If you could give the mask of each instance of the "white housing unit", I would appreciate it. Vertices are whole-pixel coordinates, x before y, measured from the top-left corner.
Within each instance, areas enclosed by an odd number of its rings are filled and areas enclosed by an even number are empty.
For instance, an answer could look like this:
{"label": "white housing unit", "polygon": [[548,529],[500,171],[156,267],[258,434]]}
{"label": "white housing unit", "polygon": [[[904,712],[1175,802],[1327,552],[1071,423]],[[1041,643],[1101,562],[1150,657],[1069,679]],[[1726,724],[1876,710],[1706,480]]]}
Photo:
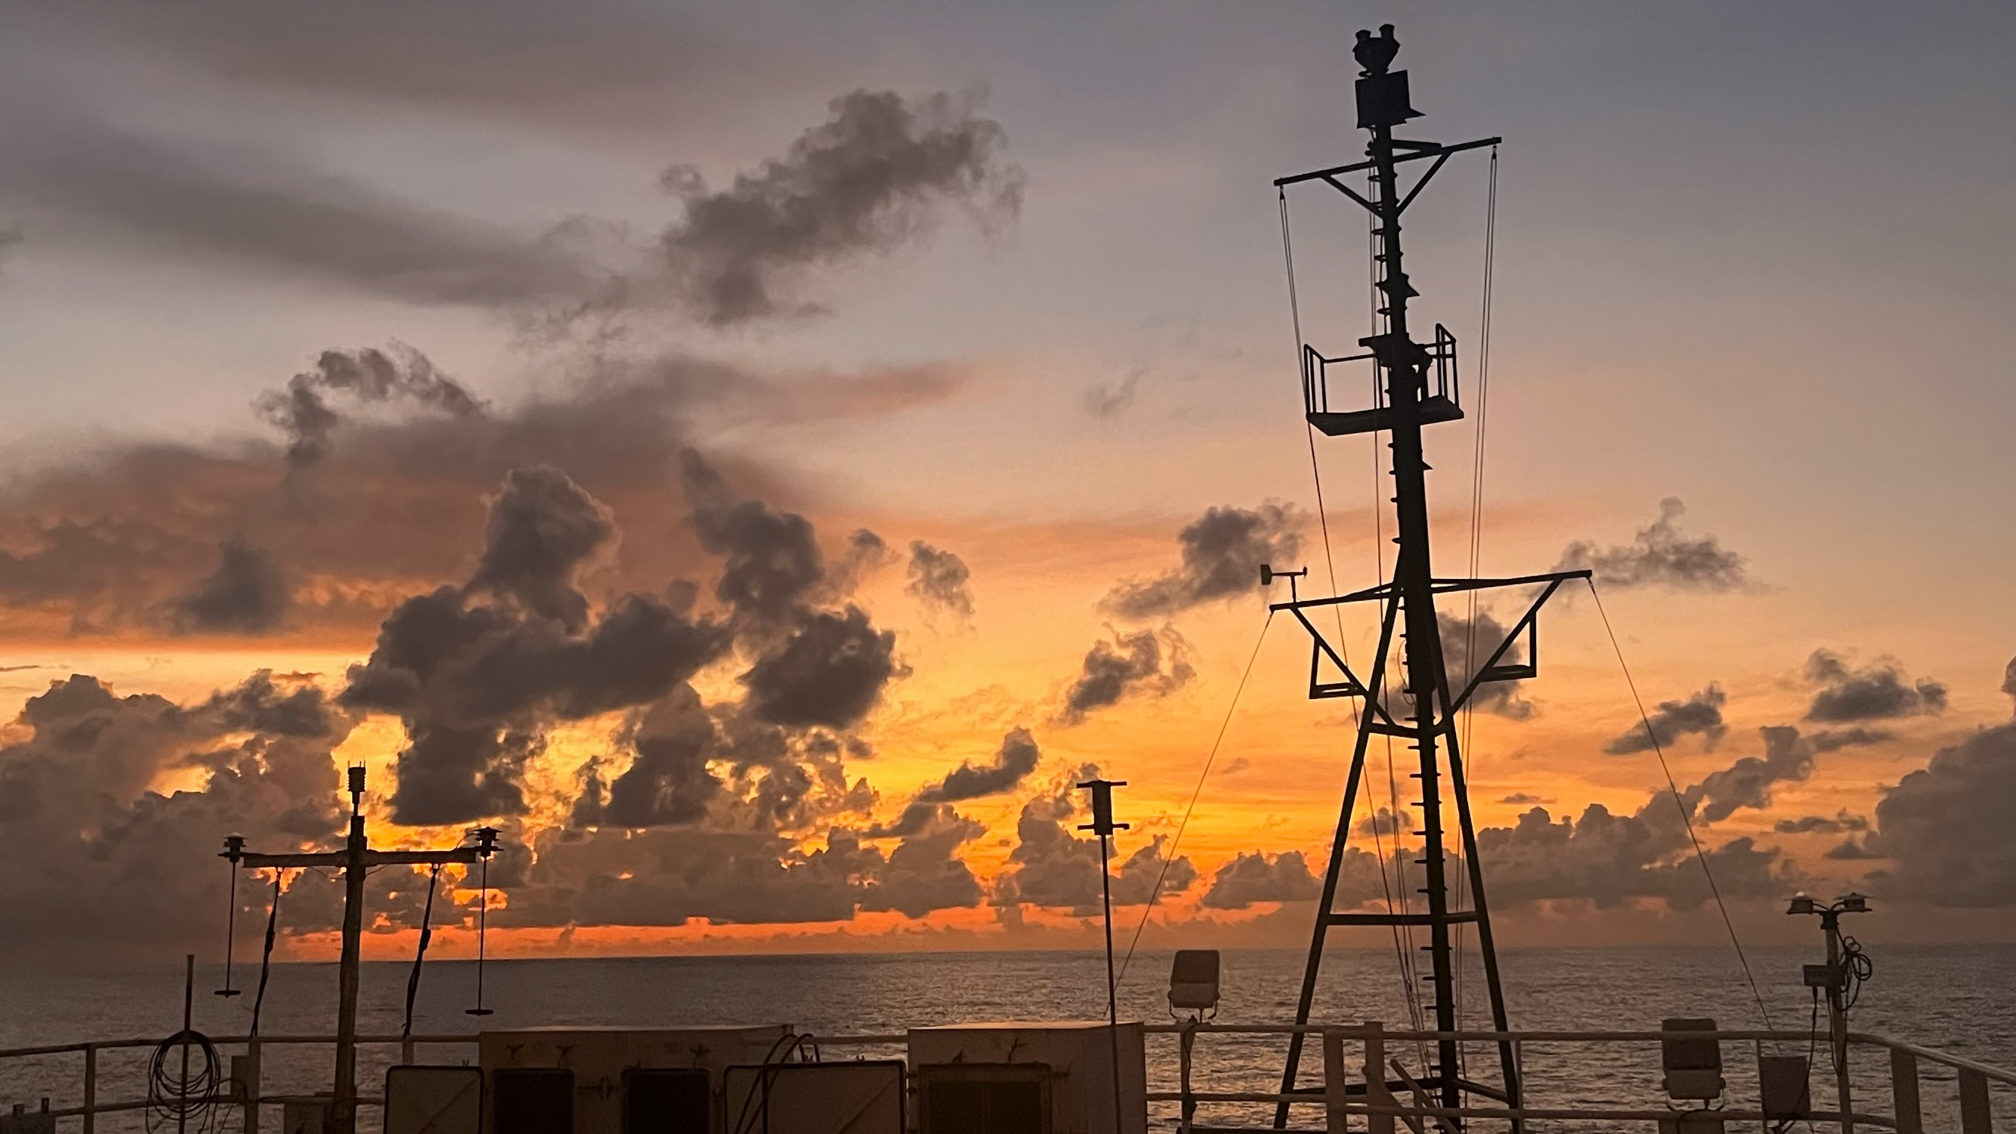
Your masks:
{"label": "white housing unit", "polygon": [[[961,1129],[958,1115],[930,1113],[929,1086],[934,1074],[958,1074],[963,1066],[979,1077],[1005,1065],[1043,1065],[1049,1068],[1050,1134],[1147,1134],[1144,1028],[1140,1022],[1121,1022],[1116,1032],[1103,1021],[981,1023],[916,1029],[908,1032],[909,1067],[919,1089],[919,1129],[927,1134]],[[976,1097],[963,1091],[959,1097]]]}
{"label": "white housing unit", "polygon": [[[648,1029],[640,1028],[553,1027],[483,1032],[479,1037],[479,1062],[491,1087],[499,1069],[561,1068],[573,1072],[573,1134],[623,1134],[624,1072],[630,1069],[705,1069],[714,1095],[715,1127],[719,1128],[719,1100],[724,1071],[728,1066],[761,1064],[788,1030],[782,1025]],[[494,1107],[486,1107],[485,1131],[496,1128]]]}

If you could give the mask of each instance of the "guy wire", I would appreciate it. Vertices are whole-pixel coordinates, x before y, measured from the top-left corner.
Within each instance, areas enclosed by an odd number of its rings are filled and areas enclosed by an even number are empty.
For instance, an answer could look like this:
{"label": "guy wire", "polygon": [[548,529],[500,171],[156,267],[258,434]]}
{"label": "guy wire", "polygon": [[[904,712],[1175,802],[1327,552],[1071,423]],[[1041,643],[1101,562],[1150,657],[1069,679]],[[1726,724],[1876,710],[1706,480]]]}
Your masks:
{"label": "guy wire", "polygon": [[1769,1012],[1693,824],[1690,809],[1679,791],[1663,753],[1663,748],[1649,718],[1600,597],[1594,580],[1591,576],[1587,581],[1604,626],[1641,717],[1641,721],[1657,758],[1698,860],[1701,866],[1735,951],[1745,978],[1753,994],[1766,1030],[1772,1029]]}

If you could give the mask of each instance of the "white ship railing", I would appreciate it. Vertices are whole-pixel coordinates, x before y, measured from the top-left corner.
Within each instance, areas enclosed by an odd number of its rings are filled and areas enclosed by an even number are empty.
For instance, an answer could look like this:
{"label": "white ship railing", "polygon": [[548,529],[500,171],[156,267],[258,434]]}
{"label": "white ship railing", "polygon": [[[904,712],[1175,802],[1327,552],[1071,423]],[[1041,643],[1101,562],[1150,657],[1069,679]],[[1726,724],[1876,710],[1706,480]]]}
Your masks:
{"label": "white ship railing", "polygon": [[[1435,1134],[1453,1126],[1503,1128],[1515,1119],[1528,1123],[1617,1124],[1648,1130],[1695,1115],[1743,1125],[1766,1123],[1763,1112],[1733,1104],[1709,1111],[1669,1108],[1548,1106],[1529,1088],[1528,1105],[1439,1107],[1421,1093],[1388,1094],[1385,1074],[1372,1083],[1365,1068],[1387,1068],[1387,1054],[1401,1046],[1450,1039],[1466,1044],[1511,1043],[1522,1067],[1526,1048],[1537,1045],[1587,1045],[1608,1048],[1638,1048],[1671,1038],[1712,1039],[1725,1044],[1809,1044],[1807,1032],[1732,1030],[1667,1034],[1659,1031],[1391,1031],[1380,1025],[1147,1024],[1149,1035],[1172,1037],[1201,1049],[1215,1037],[1287,1037],[1299,1032],[1319,1041],[1321,1084],[1290,1094],[1226,1084],[1159,1086],[1152,1074],[1148,1103],[1177,1108],[1288,1103],[1300,1129],[1377,1134]],[[1879,1035],[1850,1032],[1851,1062],[1866,1073],[1887,1066],[1889,1082],[1888,1110],[1879,1110],[1865,1089],[1850,1114],[1816,1109],[1803,1114],[1800,1122],[1850,1132],[1860,1128],[1915,1134],[1956,1130],[1961,1134],[1993,1134],[1992,1090],[2016,1099],[2016,1072]],[[0,1049],[0,1082],[20,1078],[5,1072],[25,1060],[40,1061],[38,1087],[47,1092],[48,1060],[82,1059],[71,1081],[79,1091],[78,1104],[26,1110],[31,1118],[45,1113],[64,1129],[97,1134],[99,1118],[146,1111],[146,1098],[101,1100],[101,1054],[156,1049],[162,1041],[148,1038]],[[237,1116],[219,1122],[216,1129],[259,1134],[263,1109],[324,1096],[264,1092],[261,1067],[268,1049],[334,1045],[333,1036],[210,1037],[234,1073],[213,1101]],[[454,1061],[473,1062],[476,1034],[359,1037],[366,1052],[384,1052],[379,1064],[415,1062],[421,1048],[461,1048]],[[1957,1126],[1925,1115],[1927,1066],[1942,1069],[1956,1085],[1955,1105],[1940,1112],[1957,1116]],[[905,1034],[811,1036],[822,1050],[902,1048]],[[1811,1094],[1831,1093],[1832,1069],[1823,1044],[1811,1073]],[[1200,1121],[1194,1131],[1270,1130],[1269,1124],[1207,1125]],[[359,1098],[360,1107],[382,1107],[383,1097],[367,1093]],[[1656,1080],[1657,1053],[1637,1062]],[[1153,1073],[1166,1070],[1160,1061],[1151,1060]]]}

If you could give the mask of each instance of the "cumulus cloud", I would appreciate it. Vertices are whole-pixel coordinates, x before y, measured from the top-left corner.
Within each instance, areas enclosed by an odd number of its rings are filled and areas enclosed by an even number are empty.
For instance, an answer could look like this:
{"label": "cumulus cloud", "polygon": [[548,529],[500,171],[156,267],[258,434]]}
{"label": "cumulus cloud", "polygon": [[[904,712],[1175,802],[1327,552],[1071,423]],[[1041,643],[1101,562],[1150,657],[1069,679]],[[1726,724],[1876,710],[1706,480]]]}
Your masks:
{"label": "cumulus cloud", "polygon": [[[36,634],[87,634],[174,624],[174,608],[219,567],[219,547],[236,540],[264,551],[294,589],[285,624],[290,631],[350,634],[375,628],[397,600],[427,582],[467,577],[471,549],[483,546],[486,513],[480,501],[514,469],[556,467],[620,516],[676,515],[685,507],[677,479],[666,474],[690,439],[716,427],[799,418],[876,416],[949,396],[961,387],[957,373],[942,366],[859,372],[758,372],[679,354],[628,359],[604,358],[525,401],[466,416],[429,411],[408,400],[386,405],[383,415],[338,414],[311,481],[288,483],[285,451],[237,437],[200,444],[113,440],[71,451],[55,462],[22,469],[0,488],[0,607]],[[632,525],[613,582],[656,590],[667,577],[699,577],[713,562],[688,533],[670,525]],[[776,477],[763,466],[731,462],[725,466],[743,483],[778,491]],[[183,618],[184,633],[205,632]]]}
{"label": "cumulus cloud", "polygon": [[1891,860],[1886,871],[1872,877],[1871,888],[1888,897],[1952,907],[1996,907],[2016,904],[2016,844],[2007,837],[2008,820],[2016,803],[2016,722],[1983,729],[1959,743],[1937,751],[1925,768],[1905,775],[1875,806],[1876,831],[1867,838],[1866,849]]}
{"label": "cumulus cloud", "polygon": [[613,539],[616,528],[609,510],[560,471],[546,467],[512,470],[490,507],[484,550],[468,588],[514,603],[531,614],[556,621],[571,630],[579,630],[588,616],[588,600],[574,585],[575,574]]}
{"label": "cumulus cloud", "polygon": [[169,617],[170,627],[180,633],[223,633],[263,634],[280,628],[292,603],[292,594],[285,574],[271,554],[238,538],[223,544],[219,567],[185,594],[173,601]]}
{"label": "cumulus cloud", "polygon": [[287,438],[287,458],[290,470],[304,470],[320,462],[329,450],[331,435],[343,419],[330,404],[330,395],[341,395],[363,405],[403,401],[462,417],[482,412],[482,404],[461,385],[440,372],[426,355],[404,344],[394,343],[389,349],[324,350],[313,369],[296,374],[282,390],[264,392],[254,404],[261,415],[282,429]]}
{"label": "cumulus cloud", "polygon": [[660,244],[685,301],[702,320],[717,327],[819,310],[793,297],[804,276],[817,267],[869,255],[886,255],[932,228],[945,204],[963,205],[987,224],[1011,219],[1020,211],[1021,172],[999,158],[1006,137],[999,124],[960,106],[945,93],[908,101],[893,92],[858,90],[832,100],[829,119],[801,135],[786,152],[714,191],[691,166],[674,166],[663,182],[683,207],[683,217],[664,232]]}
{"label": "cumulus cloud", "polygon": [[1655,738],[1658,748],[1670,748],[1682,735],[1697,734],[1703,737],[1704,750],[1711,751],[1728,731],[1721,711],[1727,697],[1717,684],[1712,683],[1685,699],[1660,702],[1649,716],[1650,736],[1642,721],[1639,727],[1628,730],[1605,744],[1604,753],[1612,755],[1627,755],[1653,750]]}
{"label": "cumulus cloud", "polygon": [[[1474,675],[1473,665],[1482,665],[1507,637],[1507,630],[1488,612],[1478,611],[1474,620],[1455,615],[1439,615],[1442,647],[1452,695],[1461,691]],[[1530,720],[1537,712],[1535,705],[1519,696],[1517,682],[1491,681],[1479,685],[1467,704],[1474,709],[1516,721]],[[1513,644],[1499,661],[1500,665],[1517,665],[1524,660],[1524,638]],[[1472,659],[1473,644],[1476,657]]]}
{"label": "cumulus cloud", "polygon": [[1117,633],[1112,641],[1099,640],[1084,657],[1079,674],[1067,691],[1057,722],[1069,726],[1083,723],[1093,711],[1112,706],[1129,697],[1165,697],[1189,682],[1195,675],[1187,642],[1172,628],[1166,627],[1159,631],[1143,630],[1128,634]]}
{"label": "cumulus cloud", "polygon": [[1777,820],[1773,829],[1779,833],[1792,834],[1816,833],[1835,834],[1867,831],[1870,825],[1867,817],[1842,811],[1831,817],[1810,815],[1792,819]]}
{"label": "cumulus cloud", "polygon": [[1934,715],[1945,711],[1948,689],[1936,680],[1910,680],[1895,659],[1881,657],[1866,667],[1853,668],[1839,655],[1822,648],[1809,657],[1805,675],[1808,682],[1818,687],[1807,713],[1807,720],[1834,723],[1895,718],[1916,715]]}
{"label": "cumulus cloud", "polygon": [[963,762],[941,782],[920,792],[919,799],[930,802],[954,801],[1001,793],[1017,786],[1036,768],[1041,756],[1040,749],[1027,729],[1015,728],[1004,735],[1000,748],[989,763],[981,765]]}
{"label": "cumulus cloud", "polygon": [[1698,807],[1700,816],[1707,822],[1718,822],[1741,808],[1764,808],[1770,804],[1775,784],[1802,781],[1811,776],[1816,756],[1843,748],[1880,742],[1884,735],[1870,731],[1824,732],[1803,738],[1799,729],[1789,726],[1770,726],[1759,730],[1764,746],[1764,756],[1745,756],[1726,769],[1716,771],[1682,793],[1690,809]]}
{"label": "cumulus cloud", "polygon": [[[351,667],[342,700],[347,707],[400,715],[409,743],[399,755],[392,818],[399,823],[439,825],[521,813],[525,806],[521,780],[525,764],[543,749],[545,726],[553,719],[576,719],[655,702],[721,655],[729,644],[726,629],[709,620],[691,618],[688,600],[635,593],[616,598],[591,626],[575,578],[583,563],[611,533],[597,522],[601,507],[558,472],[546,470],[511,476],[496,500],[482,561],[489,572],[485,586],[445,587],[403,601],[385,621],[369,660]],[[483,590],[500,596],[495,604],[471,602]]]}
{"label": "cumulus cloud", "polygon": [[1632,543],[1601,548],[1593,542],[1581,541],[1568,545],[1554,571],[1592,569],[1598,584],[1616,588],[1653,586],[1678,591],[1728,592],[1751,587],[1745,557],[1722,547],[1713,535],[1690,537],[1680,532],[1678,522],[1686,507],[1677,497],[1661,501],[1659,519],[1638,532]]}
{"label": "cumulus cloud", "polygon": [[263,671],[202,701],[179,705],[153,694],[120,695],[95,677],[74,674],[24,703],[15,736],[0,749],[0,854],[11,866],[0,874],[0,906],[8,910],[7,932],[0,934],[0,956],[54,962],[89,955],[144,959],[213,942],[226,901],[224,871],[208,869],[225,833],[243,834],[257,850],[287,851],[328,838],[339,829],[338,772],[330,751],[348,735],[352,723],[314,687],[283,682]]}
{"label": "cumulus cloud", "polygon": [[1136,367],[1117,382],[1096,384],[1084,392],[1083,405],[1086,413],[1097,420],[1109,420],[1119,417],[1134,404],[1139,386],[1148,373],[1147,367]]}
{"label": "cumulus cloud", "polygon": [[[1016,838],[1007,866],[995,879],[992,902],[1009,914],[1019,905],[1067,910],[1075,916],[1092,916],[1101,910],[1103,866],[1098,838],[1075,835],[1072,821],[1081,811],[1075,782],[1099,774],[1089,765],[1026,802],[1018,815]],[[1165,840],[1160,836],[1119,862],[1111,884],[1114,905],[1145,905],[1153,895],[1156,878],[1164,875]],[[1197,871],[1186,855],[1168,861],[1162,895],[1185,891],[1196,881]]]}
{"label": "cumulus cloud", "polygon": [[1282,566],[1292,563],[1300,552],[1303,517],[1287,506],[1268,502],[1253,509],[1214,507],[1182,529],[1178,536],[1182,564],[1161,576],[1120,582],[1102,601],[1102,608],[1121,617],[1140,619],[1169,616],[1214,601],[1258,590],[1258,569],[1263,563]]}
{"label": "cumulus cloud", "polygon": [[907,567],[906,593],[919,600],[928,612],[947,613],[961,619],[970,619],[973,613],[973,600],[970,588],[970,571],[965,562],[955,553],[937,548],[922,540],[913,540],[910,545],[911,554]]}
{"label": "cumulus cloud", "polygon": [[1200,903],[1206,908],[1229,910],[1243,909],[1257,903],[1313,900],[1320,896],[1321,880],[1314,876],[1301,851],[1288,851],[1271,857],[1262,852],[1241,853],[1218,869]]}

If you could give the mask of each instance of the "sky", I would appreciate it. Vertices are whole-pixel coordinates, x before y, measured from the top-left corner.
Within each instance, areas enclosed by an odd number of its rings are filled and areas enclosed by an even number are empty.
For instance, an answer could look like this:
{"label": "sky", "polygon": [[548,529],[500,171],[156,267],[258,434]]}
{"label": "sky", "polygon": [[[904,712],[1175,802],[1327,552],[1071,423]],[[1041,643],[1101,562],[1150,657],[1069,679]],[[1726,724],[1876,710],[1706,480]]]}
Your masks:
{"label": "sky", "polygon": [[[1804,940],[1782,905],[1792,892],[1872,894],[1869,939],[2006,940],[2016,931],[2016,858],[1999,832],[2016,805],[2015,446],[2010,446],[2016,96],[2007,5],[1697,4],[674,4],[653,0],[276,6],[229,0],[0,0],[0,600],[0,909],[0,956],[159,958],[218,945],[229,901],[256,935],[273,880],[230,881],[214,852],[229,832],[266,851],[331,845],[342,824],[341,767],[368,768],[370,833],[379,845],[442,846],[491,823],[510,849],[490,867],[492,949],[510,954],[1082,947],[1097,940],[1098,858],[1076,782],[1120,779],[1115,919],[1153,944],[1302,944],[1335,825],[1354,723],[1349,703],[1307,699],[1308,633],[1268,610],[1257,567],[1309,567],[1304,596],[1371,585],[1390,564],[1392,521],[1372,439],[1308,437],[1294,337],[1335,356],[1369,331],[1363,214],[1322,186],[1288,194],[1296,289],[1291,307],[1275,176],[1356,160],[1349,48],[1357,28],[1395,22],[1425,139],[1504,138],[1490,150],[1454,158],[1407,216],[1416,317],[1456,335],[1467,419],[1427,431],[1439,574],[1594,570],[1545,609],[1537,679],[1492,687],[1463,730],[1483,868],[1504,943],[1723,942],[1689,824],[1746,941]],[[1377,746],[1346,852],[1340,906],[1375,909],[1416,886],[1406,771]],[[329,956],[341,888],[313,871],[280,879],[285,955]],[[374,874],[371,956],[410,952],[430,879]],[[476,880],[449,873],[434,912],[443,954],[474,952]],[[1511,624],[1525,609],[1519,592],[1441,608],[1448,638]],[[1369,611],[1327,626],[1363,659],[1375,650]],[[1484,357],[1486,221],[1494,270]]]}

